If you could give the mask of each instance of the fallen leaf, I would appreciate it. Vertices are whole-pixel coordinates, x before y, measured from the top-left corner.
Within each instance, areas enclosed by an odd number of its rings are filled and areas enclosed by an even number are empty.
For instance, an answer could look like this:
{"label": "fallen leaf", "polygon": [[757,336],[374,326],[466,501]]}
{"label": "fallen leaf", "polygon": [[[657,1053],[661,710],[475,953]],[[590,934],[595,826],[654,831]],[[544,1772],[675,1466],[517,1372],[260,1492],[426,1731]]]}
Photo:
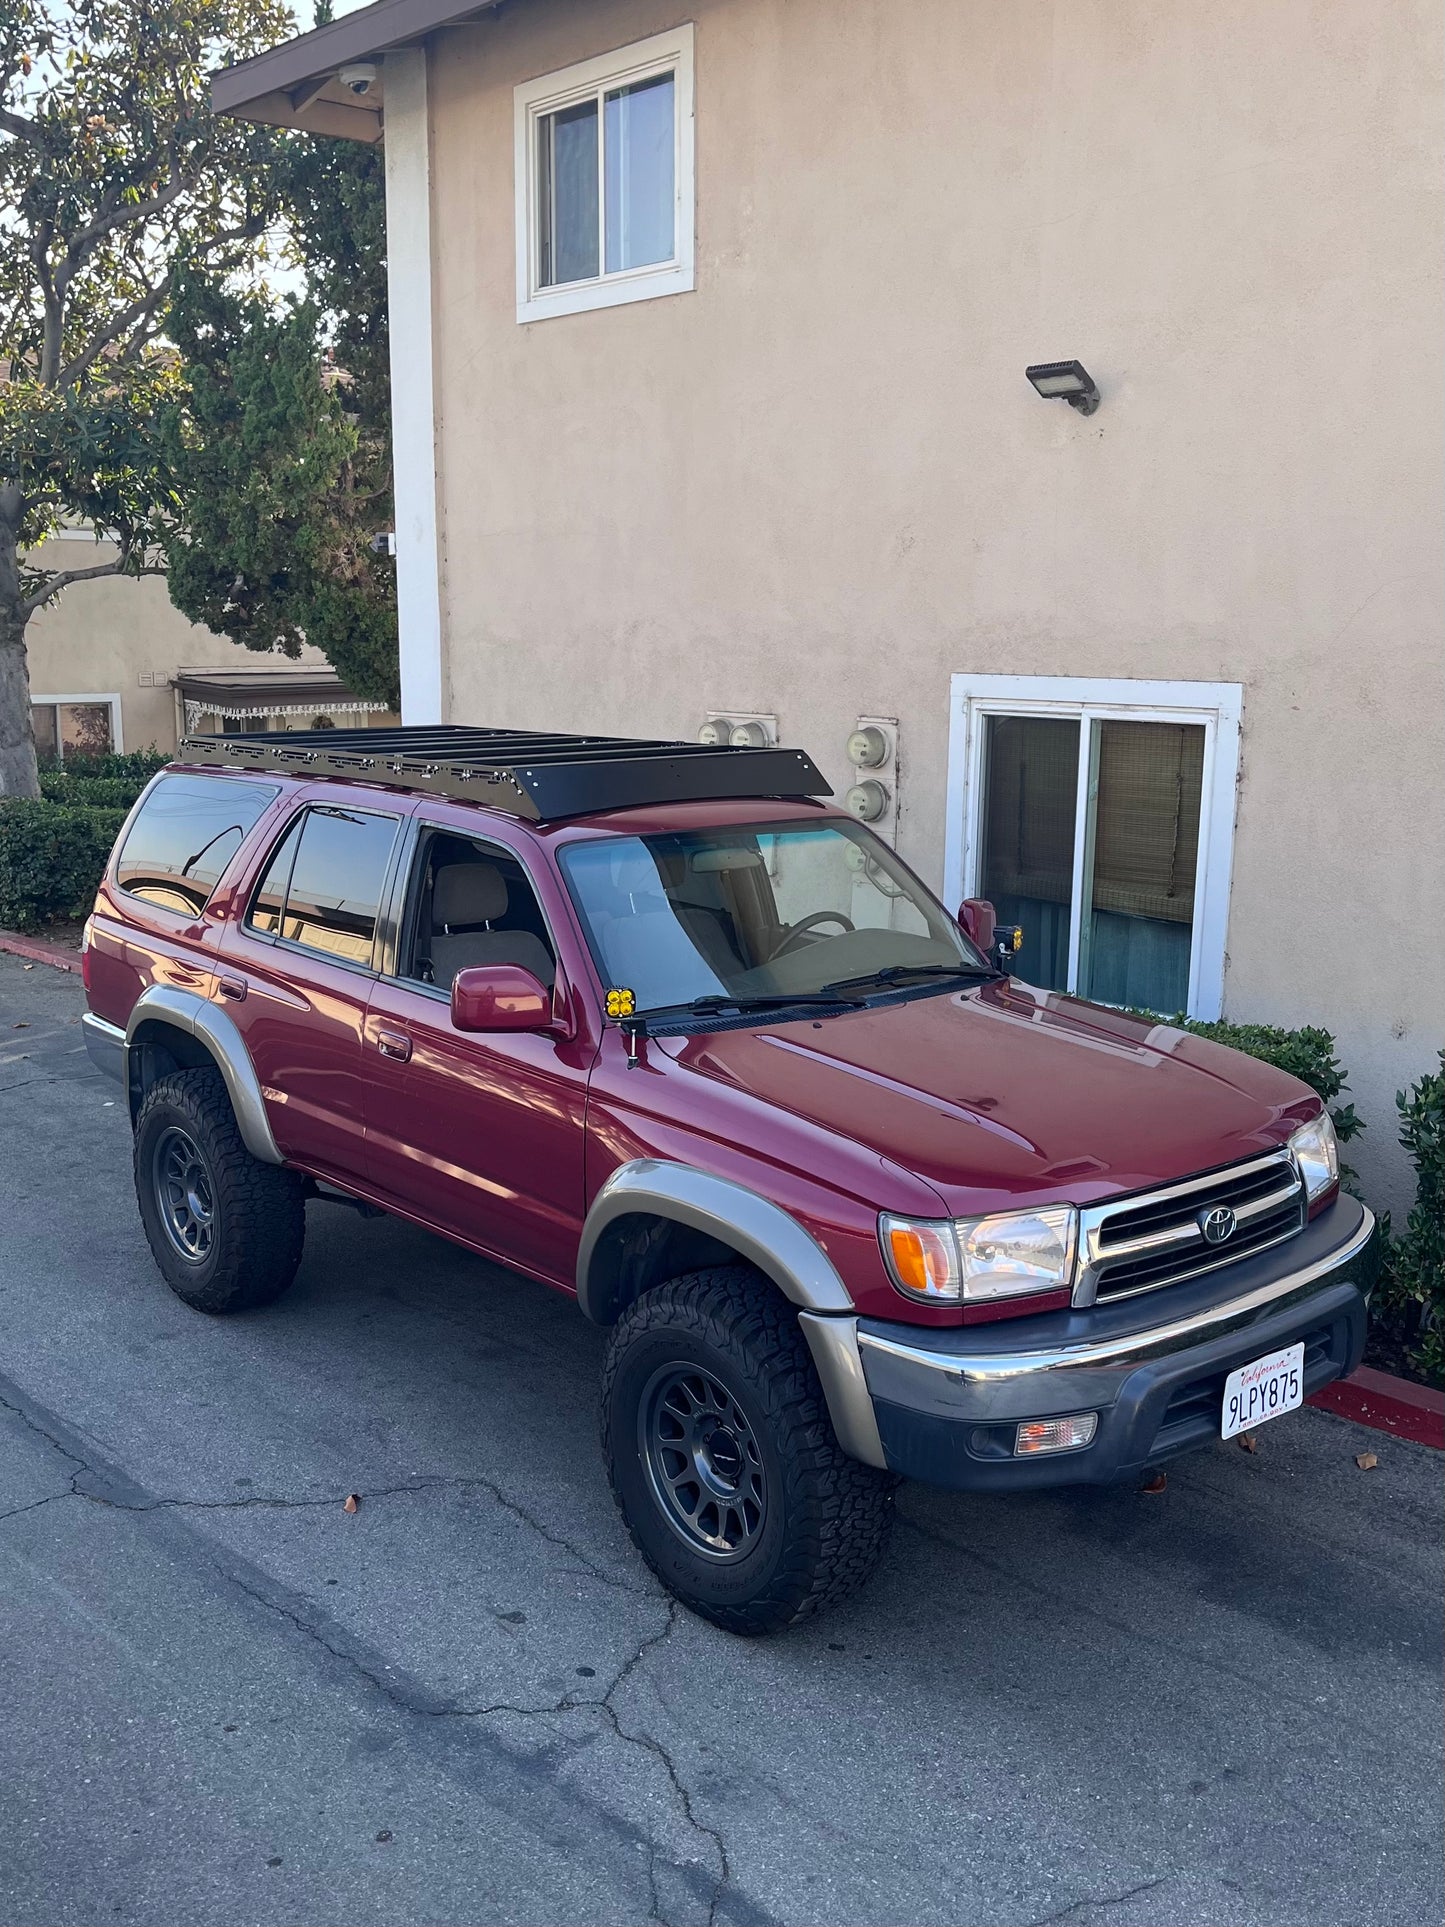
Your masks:
{"label": "fallen leaf", "polygon": [[12,1028],[18,1029],[30,1027],[28,1020],[23,1020],[12,1023]]}
{"label": "fallen leaf", "polygon": [[1238,1436],[1236,1443],[1241,1449],[1252,1454],[1256,1452],[1258,1448],[1256,1435],[1248,1431]]}
{"label": "fallen leaf", "polygon": [[360,1494],[352,1493],[347,1496],[342,1509],[349,1514],[353,1514],[357,1512],[360,1502]]}
{"label": "fallen leaf", "polygon": [[1167,1474],[1162,1471],[1158,1471],[1144,1481],[1139,1489],[1142,1494],[1153,1495],[1164,1492],[1167,1487]]}
{"label": "fallen leaf", "polygon": [[25,971],[32,971],[35,967],[34,962],[27,962],[22,965],[22,969]]}
{"label": "fallen leaf", "polygon": [[1356,1456],[1355,1462],[1360,1469],[1367,1471],[1375,1468],[1378,1464],[1378,1457],[1372,1452],[1365,1452]]}

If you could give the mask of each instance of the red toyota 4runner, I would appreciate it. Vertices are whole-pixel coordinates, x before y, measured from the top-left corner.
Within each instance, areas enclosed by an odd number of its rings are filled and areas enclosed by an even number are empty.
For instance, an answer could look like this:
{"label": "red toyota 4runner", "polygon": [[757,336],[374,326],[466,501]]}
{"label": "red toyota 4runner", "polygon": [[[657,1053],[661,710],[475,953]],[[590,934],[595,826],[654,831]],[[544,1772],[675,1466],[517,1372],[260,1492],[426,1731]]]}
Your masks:
{"label": "red toyota 4runner", "polygon": [[1163,1024],[1033,988],[1006,971],[1016,937],[975,901],[954,919],[871,831],[821,800],[828,786],[801,753],[441,728],[192,739],[146,790],[120,837],[87,931],[88,1049],[129,1093],[139,1209],[160,1271],[185,1302],[212,1314],[260,1307],[284,1292],[298,1267],[307,1197],[339,1195],[393,1212],[570,1294],[610,1333],[602,1386],[602,1444],[618,1503],[641,1553],[681,1601],[737,1633],[782,1628],[861,1581],[884,1545],[895,1475],[982,1491],[1117,1480],[1286,1412],[1360,1360],[1378,1247],[1371,1214],[1339,1188],[1334,1132],[1316,1094],[1279,1071]]}

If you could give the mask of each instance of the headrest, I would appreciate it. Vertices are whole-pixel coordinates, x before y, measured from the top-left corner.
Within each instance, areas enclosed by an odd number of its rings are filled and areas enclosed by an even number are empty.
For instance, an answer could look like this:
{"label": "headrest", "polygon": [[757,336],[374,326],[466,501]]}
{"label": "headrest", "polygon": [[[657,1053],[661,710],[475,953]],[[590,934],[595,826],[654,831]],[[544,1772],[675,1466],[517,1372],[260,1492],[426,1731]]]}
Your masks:
{"label": "headrest", "polygon": [[497,865],[484,861],[446,865],[437,871],[434,882],[432,919],[434,927],[460,928],[488,922],[505,914],[508,901],[507,885]]}

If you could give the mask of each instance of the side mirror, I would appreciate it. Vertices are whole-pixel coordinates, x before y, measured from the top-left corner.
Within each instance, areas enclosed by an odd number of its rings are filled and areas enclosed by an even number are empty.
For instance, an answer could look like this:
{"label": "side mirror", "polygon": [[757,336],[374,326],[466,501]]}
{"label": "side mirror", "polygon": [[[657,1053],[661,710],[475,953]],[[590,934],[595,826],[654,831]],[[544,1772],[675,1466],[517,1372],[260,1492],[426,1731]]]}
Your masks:
{"label": "side mirror", "polygon": [[531,971],[511,963],[463,969],[457,973],[451,988],[451,1015],[454,1026],[464,1032],[547,1032],[554,1026],[552,995]]}
{"label": "side mirror", "polygon": [[958,914],[958,920],[966,935],[985,956],[990,956],[993,949],[996,925],[996,914],[993,904],[986,899],[964,899]]}

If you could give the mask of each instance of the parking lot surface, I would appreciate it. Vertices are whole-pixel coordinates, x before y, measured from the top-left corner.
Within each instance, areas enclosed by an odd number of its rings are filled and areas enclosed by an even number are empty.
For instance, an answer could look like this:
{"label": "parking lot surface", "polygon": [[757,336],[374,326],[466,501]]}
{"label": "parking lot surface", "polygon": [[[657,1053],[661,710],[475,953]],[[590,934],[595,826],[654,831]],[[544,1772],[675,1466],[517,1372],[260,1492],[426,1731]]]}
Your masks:
{"label": "parking lot surface", "polygon": [[846,1608],[765,1643],[735,1641],[673,1606],[634,1553],[609,1496],[596,1445],[595,1395],[602,1338],[567,1301],[401,1224],[313,1202],[297,1287],[267,1312],[209,1321],[176,1301],[154,1270],[134,1208],[125,1104],[83,1055],[79,979],[0,955],[0,1913],[8,1927],[197,1923],[870,1923],[1423,1927],[1441,1920],[1440,1456],[1310,1410],[1173,1466],[1163,1493],[1089,1489],[998,1499],[902,1488],[893,1551],[868,1589]]}

